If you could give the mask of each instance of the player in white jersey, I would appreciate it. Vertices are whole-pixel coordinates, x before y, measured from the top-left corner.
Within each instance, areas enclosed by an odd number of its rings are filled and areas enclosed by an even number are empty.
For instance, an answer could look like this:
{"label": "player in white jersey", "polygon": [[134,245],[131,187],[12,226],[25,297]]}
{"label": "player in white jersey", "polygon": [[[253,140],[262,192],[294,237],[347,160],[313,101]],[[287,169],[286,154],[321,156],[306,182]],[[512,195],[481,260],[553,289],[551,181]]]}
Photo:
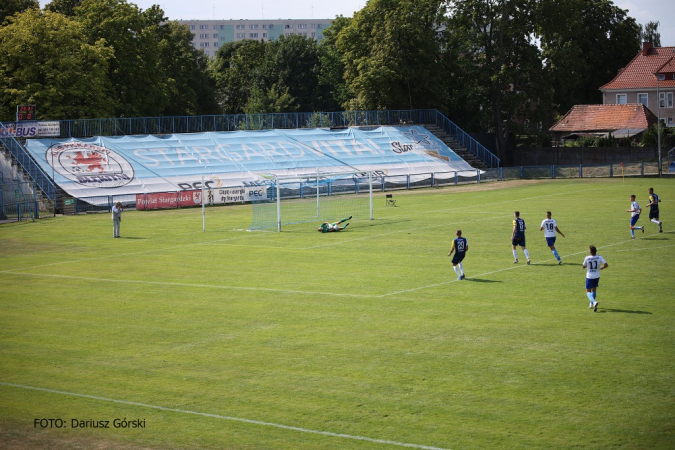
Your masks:
{"label": "player in white jersey", "polygon": [[561,259],[555,247],[556,236],[556,232],[560,234],[563,238],[565,235],[561,232],[557,226],[557,221],[551,217],[552,215],[551,211],[547,211],[546,216],[547,218],[542,221],[541,225],[540,230],[545,232],[545,237],[547,244],[558,261],[558,264],[562,264]]}
{"label": "player in white jersey", "polygon": [[630,209],[627,209],[626,212],[631,213],[630,227],[631,233],[631,238],[635,240],[635,229],[641,230],[644,234],[644,227],[636,226],[636,224],[640,216],[641,210],[640,206],[636,200],[636,196],[631,194],[630,198],[631,204]]}
{"label": "player in white jersey", "polygon": [[586,281],[586,294],[590,301],[589,308],[592,308],[596,313],[598,304],[596,298],[597,294],[596,291],[599,284],[600,275],[600,271],[607,268],[608,264],[603,257],[597,254],[597,250],[595,246],[592,245],[589,247],[590,251],[590,256],[585,257],[582,267],[587,270]]}

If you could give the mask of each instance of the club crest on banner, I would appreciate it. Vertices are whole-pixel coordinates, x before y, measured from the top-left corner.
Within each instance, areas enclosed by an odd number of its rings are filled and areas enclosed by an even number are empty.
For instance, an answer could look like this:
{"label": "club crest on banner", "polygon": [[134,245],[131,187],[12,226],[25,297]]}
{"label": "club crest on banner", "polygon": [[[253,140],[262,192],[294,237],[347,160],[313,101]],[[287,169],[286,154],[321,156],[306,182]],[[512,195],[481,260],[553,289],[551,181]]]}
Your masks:
{"label": "club crest on banner", "polygon": [[134,179],[134,170],[131,164],[117,152],[95,144],[73,141],[51,146],[45,154],[45,160],[58,173],[68,179],[85,187],[106,188],[120,187],[128,184]]}

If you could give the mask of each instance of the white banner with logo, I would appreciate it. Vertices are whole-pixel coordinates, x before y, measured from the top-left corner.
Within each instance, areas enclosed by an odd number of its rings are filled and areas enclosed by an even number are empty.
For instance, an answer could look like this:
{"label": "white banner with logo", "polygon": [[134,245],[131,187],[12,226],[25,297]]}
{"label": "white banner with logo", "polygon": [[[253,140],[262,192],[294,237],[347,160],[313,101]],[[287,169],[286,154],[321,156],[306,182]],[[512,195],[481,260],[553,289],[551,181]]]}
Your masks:
{"label": "white banner with logo", "polygon": [[0,137],[7,137],[8,134],[14,137],[24,138],[47,137],[56,137],[60,136],[60,121],[45,121],[43,122],[3,122],[2,124],[4,128],[0,127]]}

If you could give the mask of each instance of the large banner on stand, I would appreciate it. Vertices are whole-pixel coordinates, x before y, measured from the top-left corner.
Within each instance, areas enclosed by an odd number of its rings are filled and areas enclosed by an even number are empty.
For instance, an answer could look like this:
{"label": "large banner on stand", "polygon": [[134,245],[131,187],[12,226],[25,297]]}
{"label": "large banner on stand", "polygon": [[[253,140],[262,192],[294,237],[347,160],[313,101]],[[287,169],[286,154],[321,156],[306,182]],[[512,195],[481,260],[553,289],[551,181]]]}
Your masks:
{"label": "large banner on stand", "polygon": [[55,182],[71,196],[80,198],[113,195],[155,194],[184,191],[212,190],[213,202],[229,202],[229,196],[251,200],[248,191],[217,193],[221,190],[269,185],[272,176],[313,176],[317,173],[375,171],[383,176],[399,176],[430,177],[431,173],[463,172],[475,174],[475,170],[434,135],[421,126],[394,126],[364,129],[350,128],[337,130],[313,129],[220,132],[150,136],[97,137],[89,139],[28,139],[26,147],[47,174],[53,175]]}

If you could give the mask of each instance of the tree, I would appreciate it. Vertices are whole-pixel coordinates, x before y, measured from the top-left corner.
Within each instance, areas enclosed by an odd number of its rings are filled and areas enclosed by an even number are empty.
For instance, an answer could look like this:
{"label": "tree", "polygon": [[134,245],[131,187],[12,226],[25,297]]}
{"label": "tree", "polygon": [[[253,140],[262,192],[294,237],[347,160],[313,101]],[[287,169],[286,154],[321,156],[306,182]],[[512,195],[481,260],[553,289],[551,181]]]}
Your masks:
{"label": "tree", "polygon": [[202,51],[197,50],[192,46],[191,41],[193,36],[186,25],[182,25],[175,21],[165,23],[158,28],[158,35],[160,52],[160,63],[166,78],[165,83],[168,99],[166,106],[160,112],[165,115],[181,115],[214,114],[218,112],[218,105],[215,98],[215,86],[208,73],[208,59]]}
{"label": "tree", "polygon": [[496,136],[498,156],[503,159],[509,156],[508,150],[512,148],[518,121],[524,121],[531,116],[536,117],[537,110],[531,102],[537,103],[542,93],[542,67],[539,50],[533,37],[534,27],[532,11],[536,0],[466,0],[451,4],[451,16],[448,22],[448,27],[454,35],[450,41],[455,55],[464,61],[460,67],[469,73],[463,74],[464,83],[474,79],[473,90],[483,102],[481,106],[491,118],[491,128]]}
{"label": "tree", "polygon": [[67,16],[75,16],[75,8],[81,5],[83,0],[53,0],[45,6],[45,10],[48,10],[53,12],[57,12]]}
{"label": "tree", "polygon": [[324,38],[319,44],[318,48],[319,52],[320,68],[318,79],[321,89],[327,92],[327,105],[324,111],[328,111],[337,110],[342,104],[346,104],[354,97],[344,77],[345,71],[345,65],[343,61],[342,56],[337,46],[337,40],[342,30],[349,25],[352,19],[341,16],[337,16],[323,33]]}
{"label": "tree", "polygon": [[441,45],[436,28],[442,21],[445,9],[441,0],[370,0],[339,33],[336,40],[336,46],[345,67],[345,78],[350,90],[354,93],[354,99],[342,105],[351,109],[387,109],[436,107],[442,103],[443,81],[440,63]]}
{"label": "tree", "polygon": [[640,38],[641,42],[648,42],[652,43],[654,47],[661,47],[660,33],[658,32],[658,28],[660,24],[659,20],[658,22],[650,21],[645,26],[639,25],[640,33]]}
{"label": "tree", "polygon": [[542,0],[537,7],[537,33],[539,37],[545,63],[547,76],[553,89],[553,101],[559,112],[564,113],[576,104],[590,104],[601,103],[600,87],[613,79],[619,71],[636,55],[640,48],[639,28],[635,20],[627,16],[625,11],[617,7],[610,0]]}
{"label": "tree", "polygon": [[215,58],[210,65],[211,76],[215,80],[218,102],[224,114],[237,114],[245,112],[252,90],[261,86],[263,77],[263,66],[265,51],[265,42],[253,40],[244,40],[227,43],[219,48]]}
{"label": "tree", "polygon": [[102,39],[115,54],[109,66],[108,76],[114,88],[115,114],[120,117],[157,116],[169,105],[171,87],[165,73],[166,69],[161,63],[160,57],[161,53],[159,37],[159,28],[165,18],[162,10],[156,5],[142,12],[135,4],[130,4],[123,0],[83,0],[82,4],[75,9],[76,19],[82,23],[87,33],[87,41],[91,44]]}
{"label": "tree", "polygon": [[41,119],[61,119],[99,116],[113,114],[112,88],[106,75],[113,53],[100,41],[89,44],[85,42],[84,26],[60,14],[47,11],[41,12],[37,9],[30,9],[11,18],[6,26],[0,28],[0,118],[12,121],[16,105],[25,103],[38,105],[38,114]]}
{"label": "tree", "polygon": [[39,4],[38,0],[2,0],[0,3],[0,25],[13,15],[17,13],[21,13],[30,9],[39,9]]}

